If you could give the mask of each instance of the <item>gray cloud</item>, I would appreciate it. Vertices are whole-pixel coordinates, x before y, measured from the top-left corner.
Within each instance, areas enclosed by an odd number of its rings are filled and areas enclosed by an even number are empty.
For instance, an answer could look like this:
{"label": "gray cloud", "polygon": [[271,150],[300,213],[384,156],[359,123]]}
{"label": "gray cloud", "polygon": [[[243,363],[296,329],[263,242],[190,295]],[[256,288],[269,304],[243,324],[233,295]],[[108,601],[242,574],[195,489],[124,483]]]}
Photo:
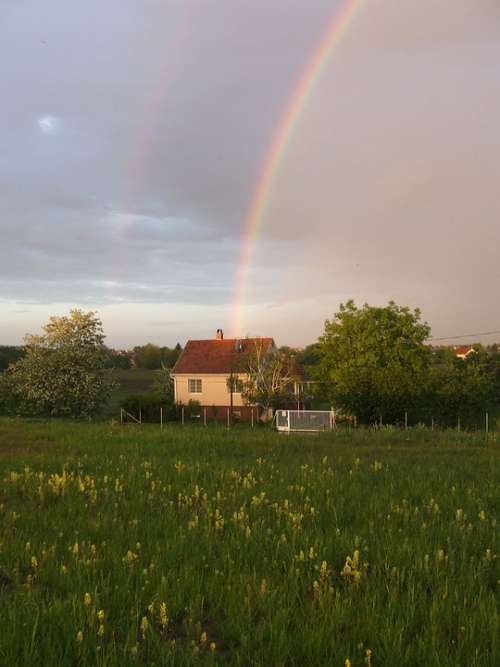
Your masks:
{"label": "gray cloud", "polygon": [[[266,152],[301,74],[324,33],[336,4],[328,0],[231,1],[113,0],[69,4],[61,0],[4,2],[0,9],[0,341],[18,339],[27,328],[36,328],[56,309],[74,304],[103,309],[111,336],[127,345],[122,324],[140,312],[157,336],[195,336],[229,320],[244,223]],[[498,175],[500,96],[500,9],[496,0],[391,1],[366,0],[310,93],[281,164],[248,271],[242,324],[248,332],[270,333],[291,343],[304,343],[319,334],[323,322],[345,298],[382,302],[391,297],[421,307],[439,335],[473,327],[497,328],[496,304],[498,225]],[[163,304],[169,318],[146,315]],[[147,331],[131,327],[132,335],[148,336]]]}

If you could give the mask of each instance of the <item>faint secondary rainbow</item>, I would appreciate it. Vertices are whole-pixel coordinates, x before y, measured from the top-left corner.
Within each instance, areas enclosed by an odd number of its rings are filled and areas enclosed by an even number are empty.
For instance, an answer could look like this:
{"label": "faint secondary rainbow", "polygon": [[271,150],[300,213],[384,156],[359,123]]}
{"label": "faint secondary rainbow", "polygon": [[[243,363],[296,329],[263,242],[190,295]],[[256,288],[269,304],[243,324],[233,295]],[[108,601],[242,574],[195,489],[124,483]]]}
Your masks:
{"label": "faint secondary rainbow", "polygon": [[237,267],[232,312],[231,332],[236,336],[244,334],[241,330],[242,310],[244,303],[247,280],[247,275],[254,243],[270,201],[274,183],[294,130],[306,105],[311,92],[321,76],[335,48],[339,44],[362,4],[364,0],[345,0],[333,17],[324,37],[308,63],[284,113],[281,118],[265,157],[245,220],[242,246]]}

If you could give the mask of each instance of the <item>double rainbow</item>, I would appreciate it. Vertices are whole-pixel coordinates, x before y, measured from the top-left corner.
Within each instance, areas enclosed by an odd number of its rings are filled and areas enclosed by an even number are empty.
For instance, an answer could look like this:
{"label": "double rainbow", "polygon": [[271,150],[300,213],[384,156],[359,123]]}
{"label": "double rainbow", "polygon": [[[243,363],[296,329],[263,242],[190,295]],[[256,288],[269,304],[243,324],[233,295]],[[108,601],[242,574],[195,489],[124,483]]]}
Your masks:
{"label": "double rainbow", "polygon": [[231,332],[235,336],[242,335],[242,310],[244,305],[248,271],[253,247],[270,201],[273,185],[282,163],[295,128],[306,106],[309,96],[322,74],[334,50],[339,43],[358,12],[363,0],[345,0],[333,17],[324,37],[308,63],[291,98],[286,110],[282,116],[264,160],[245,220],[242,246],[237,267],[232,312]]}

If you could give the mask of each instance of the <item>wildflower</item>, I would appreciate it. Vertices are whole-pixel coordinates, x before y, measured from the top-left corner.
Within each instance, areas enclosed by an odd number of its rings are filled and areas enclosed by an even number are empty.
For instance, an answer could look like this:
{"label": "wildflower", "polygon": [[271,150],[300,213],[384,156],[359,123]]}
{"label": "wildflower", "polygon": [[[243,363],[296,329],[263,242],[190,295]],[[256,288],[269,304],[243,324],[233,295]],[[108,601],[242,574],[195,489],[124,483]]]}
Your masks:
{"label": "wildflower", "polygon": [[97,618],[100,623],[103,623],[105,615],[105,613],[103,609],[99,610],[97,614]]}
{"label": "wildflower", "polygon": [[62,563],[60,570],[61,574],[67,574],[68,570],[67,566],[63,564]]}
{"label": "wildflower", "polygon": [[133,552],[134,551],[128,550],[126,555],[123,560],[130,566],[132,566],[138,558],[138,555]]}
{"label": "wildflower", "polygon": [[86,592],[84,596],[84,605],[88,607],[92,604],[92,598],[90,594],[90,593]]}
{"label": "wildflower", "polygon": [[100,624],[98,629],[98,633],[97,633],[99,637],[103,637],[104,635],[105,629],[103,624]]}
{"label": "wildflower", "polygon": [[266,579],[263,579],[261,582],[260,587],[260,591],[261,595],[264,595],[267,591],[267,583]]}
{"label": "wildflower", "polygon": [[83,640],[83,632],[81,631],[79,631],[76,636],[76,639],[77,643],[81,643]]}
{"label": "wildflower", "polygon": [[200,639],[200,644],[204,645],[205,644],[206,644],[208,637],[207,639],[207,634],[204,630],[204,632],[202,632]]}
{"label": "wildflower", "polygon": [[478,516],[481,522],[486,520],[486,514],[483,510],[479,512]]}
{"label": "wildflower", "polygon": [[350,658],[346,658],[345,660],[344,667],[351,667],[352,664],[350,660],[348,659]]}
{"label": "wildflower", "polygon": [[371,667],[372,664],[371,659],[372,655],[372,651],[369,649],[367,649],[366,652],[365,662],[367,666],[367,667]]}
{"label": "wildflower", "polygon": [[160,609],[159,613],[160,617],[160,622],[163,628],[167,627],[168,621],[168,612],[167,607],[165,602],[160,603]]}
{"label": "wildflower", "polygon": [[461,522],[462,521],[464,517],[464,513],[463,509],[460,508],[456,510],[456,518],[457,522]]}
{"label": "wildflower", "polygon": [[37,556],[32,556],[31,561],[31,566],[33,570],[36,570],[38,567],[38,561],[36,557]]}
{"label": "wildflower", "polygon": [[211,642],[209,648],[212,653],[215,652],[216,648],[216,644],[215,642]]}
{"label": "wildflower", "polygon": [[141,620],[140,627],[141,633],[143,640],[145,639],[147,630],[148,630],[149,626],[149,622],[147,618],[148,617],[143,616]]}

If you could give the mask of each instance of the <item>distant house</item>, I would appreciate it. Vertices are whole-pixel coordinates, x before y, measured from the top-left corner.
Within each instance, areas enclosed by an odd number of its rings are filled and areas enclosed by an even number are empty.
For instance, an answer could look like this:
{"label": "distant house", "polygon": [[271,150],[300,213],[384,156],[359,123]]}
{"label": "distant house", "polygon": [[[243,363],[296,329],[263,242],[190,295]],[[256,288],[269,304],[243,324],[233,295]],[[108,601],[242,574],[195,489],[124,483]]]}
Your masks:
{"label": "distant house", "polygon": [[253,353],[257,347],[266,354],[276,348],[273,338],[259,338],[225,339],[222,330],[218,329],[214,339],[204,340],[189,340],[171,372],[174,383],[175,401],[177,405],[186,405],[191,401],[197,401],[206,412],[209,418],[225,419],[232,407],[232,416],[245,422],[258,417],[257,406],[245,405],[235,379],[243,376],[242,372],[244,355]]}
{"label": "distant house", "polygon": [[461,359],[465,359],[471,354],[476,353],[476,351],[473,346],[467,345],[465,346],[454,346],[454,352],[456,357]]}

